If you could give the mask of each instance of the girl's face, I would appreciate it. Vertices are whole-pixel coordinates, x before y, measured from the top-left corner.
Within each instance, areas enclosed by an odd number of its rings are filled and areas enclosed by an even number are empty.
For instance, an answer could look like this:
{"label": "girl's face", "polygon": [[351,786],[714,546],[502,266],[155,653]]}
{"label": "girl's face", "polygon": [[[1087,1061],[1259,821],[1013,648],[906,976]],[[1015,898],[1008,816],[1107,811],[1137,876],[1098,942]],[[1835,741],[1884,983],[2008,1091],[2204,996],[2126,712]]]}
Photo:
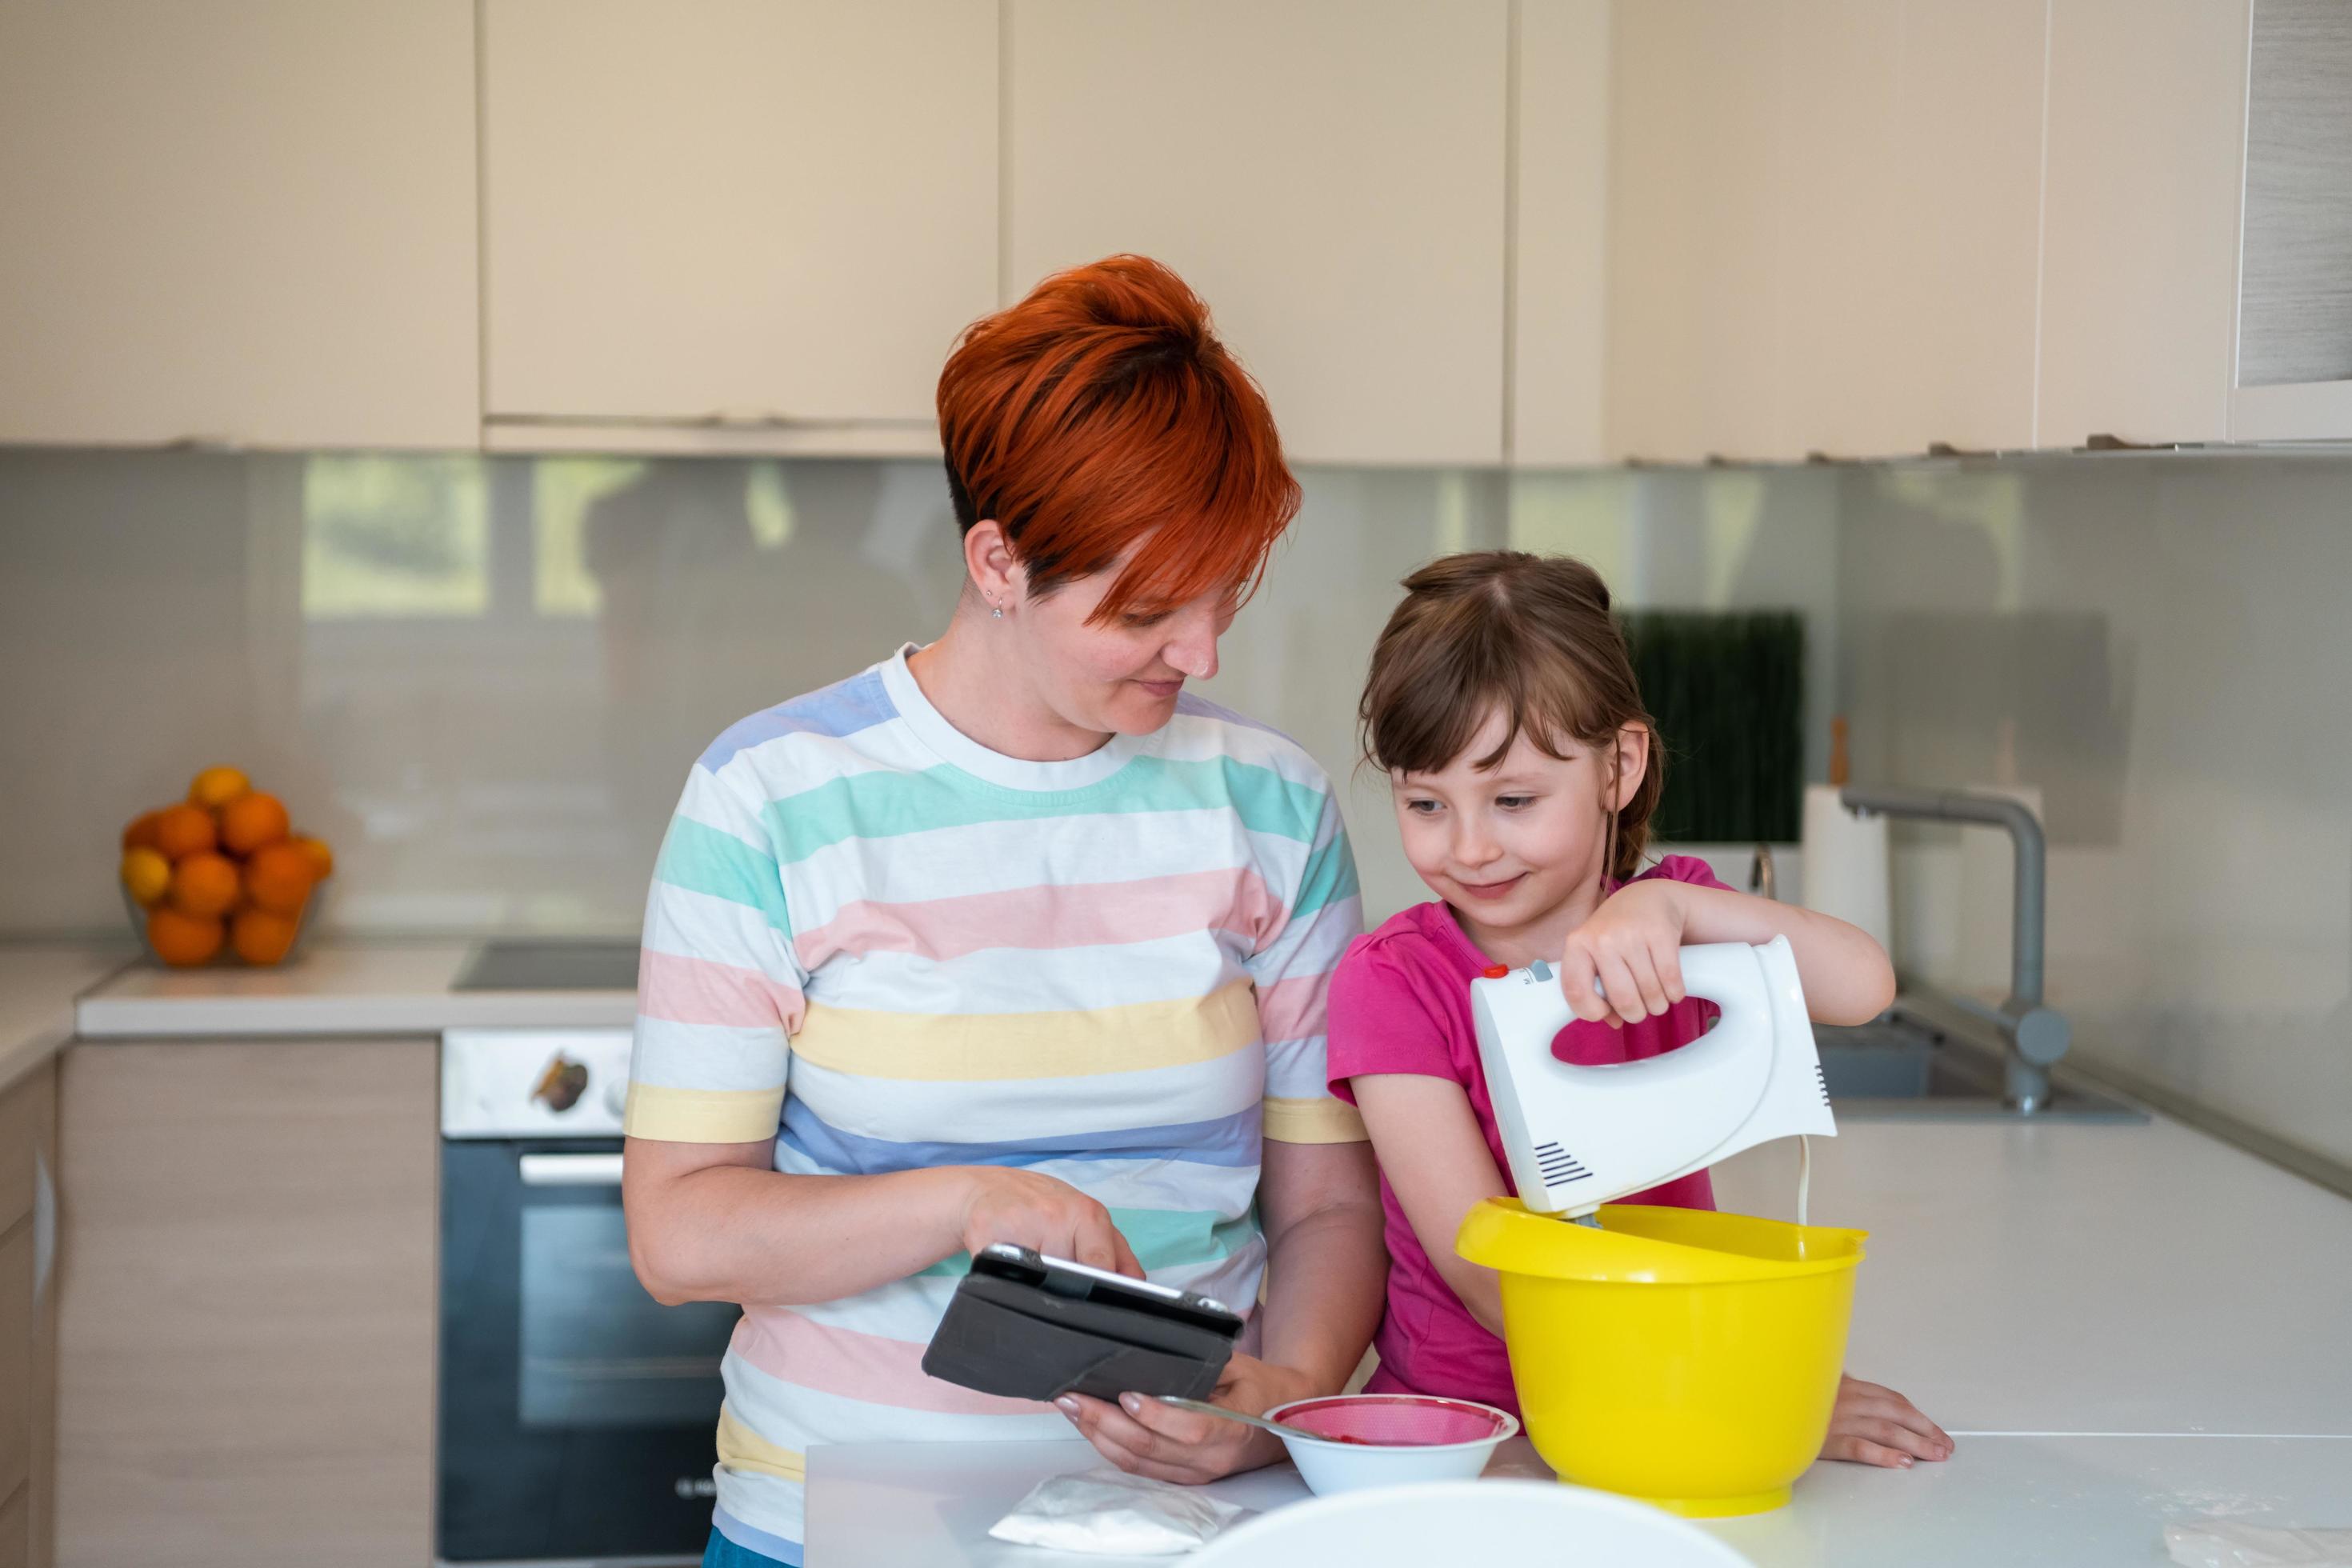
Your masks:
{"label": "girl's face", "polygon": [[1638,783],[1646,762],[1647,731],[1629,725],[1617,739],[1614,779],[1610,746],[1570,742],[1565,759],[1549,756],[1522,731],[1496,767],[1482,771],[1475,763],[1499,744],[1508,721],[1497,710],[1490,712],[1463,752],[1441,770],[1424,773],[1391,773],[1392,799],[1406,858],[1429,888],[1490,937],[1522,932],[1567,909],[1580,921],[1596,901],[1606,857],[1610,818]]}
{"label": "girl's face", "polygon": [[1162,614],[1118,616],[1103,624],[1089,624],[1089,617],[1117,578],[1122,562],[1102,572],[1069,582],[1045,597],[1024,596],[1010,615],[1015,657],[1023,666],[1030,687],[1062,722],[1086,731],[1146,735],[1169,722],[1186,679],[1209,679],[1218,669],[1217,642],[1234,620],[1237,605],[1232,592],[1206,595]]}

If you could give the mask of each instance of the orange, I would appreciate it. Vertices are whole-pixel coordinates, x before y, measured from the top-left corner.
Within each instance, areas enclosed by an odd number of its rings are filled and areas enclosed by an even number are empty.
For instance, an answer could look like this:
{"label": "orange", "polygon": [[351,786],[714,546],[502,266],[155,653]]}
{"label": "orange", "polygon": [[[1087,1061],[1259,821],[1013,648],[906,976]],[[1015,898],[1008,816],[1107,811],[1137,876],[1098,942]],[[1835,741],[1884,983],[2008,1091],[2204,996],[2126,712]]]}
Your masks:
{"label": "orange", "polygon": [[294,917],[258,908],[248,908],[235,916],[230,938],[235,952],[249,965],[273,965],[284,960],[292,946],[299,928]]}
{"label": "orange", "polygon": [[173,866],[157,849],[143,847],[131,849],[123,855],[121,869],[121,879],[136,901],[143,906],[153,906],[163,898],[173,879]]}
{"label": "orange", "polygon": [[159,812],[155,830],[156,847],[174,862],[192,855],[212,851],[216,846],[216,828],[212,814],[200,806],[181,803]]}
{"label": "orange", "polygon": [[204,963],[220,950],[224,938],[223,922],[216,917],[191,917],[167,906],[152,910],[147,921],[147,940],[155,955],[164,963],[179,967]]}
{"label": "orange", "polygon": [[156,843],[156,829],[163,813],[159,811],[150,811],[141,815],[125,828],[121,839],[121,847],[125,851],[141,847],[153,847]]}
{"label": "orange", "polygon": [[287,916],[299,914],[315,879],[312,858],[295,843],[280,842],[261,846],[246,863],[244,875],[245,891],[257,907]]}
{"label": "orange", "polygon": [[333,874],[334,859],[331,848],[323,841],[314,837],[295,837],[290,842],[310,856],[313,863],[315,880],[324,880]]}
{"label": "orange", "polygon": [[202,806],[217,809],[247,794],[251,786],[247,775],[236,768],[226,766],[212,766],[200,772],[192,783],[188,796],[189,802]]}
{"label": "orange", "polygon": [[172,905],[182,913],[202,918],[226,914],[239,900],[240,880],[236,865],[226,858],[216,853],[205,852],[188,856],[173,868],[169,884]]}
{"label": "orange", "polygon": [[254,791],[241,795],[220,807],[220,837],[225,847],[235,855],[247,856],[267,844],[287,837],[289,826],[288,812],[276,796]]}

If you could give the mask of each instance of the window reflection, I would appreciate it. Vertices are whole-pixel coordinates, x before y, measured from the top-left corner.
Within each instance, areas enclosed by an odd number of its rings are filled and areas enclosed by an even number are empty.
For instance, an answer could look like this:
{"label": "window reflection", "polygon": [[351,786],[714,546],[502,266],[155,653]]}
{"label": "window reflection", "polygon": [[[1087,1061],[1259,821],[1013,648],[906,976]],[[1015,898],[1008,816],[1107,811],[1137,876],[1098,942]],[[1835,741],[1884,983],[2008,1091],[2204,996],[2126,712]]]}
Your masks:
{"label": "window reflection", "polygon": [[301,607],[305,620],[481,616],[489,607],[489,513],[485,464],[476,457],[312,456],[303,466]]}
{"label": "window reflection", "polygon": [[604,497],[644,478],[649,466],[646,461],[600,457],[543,458],[533,466],[534,609],[542,616],[593,617],[603,607],[603,592],[587,561],[586,524],[592,507]]}

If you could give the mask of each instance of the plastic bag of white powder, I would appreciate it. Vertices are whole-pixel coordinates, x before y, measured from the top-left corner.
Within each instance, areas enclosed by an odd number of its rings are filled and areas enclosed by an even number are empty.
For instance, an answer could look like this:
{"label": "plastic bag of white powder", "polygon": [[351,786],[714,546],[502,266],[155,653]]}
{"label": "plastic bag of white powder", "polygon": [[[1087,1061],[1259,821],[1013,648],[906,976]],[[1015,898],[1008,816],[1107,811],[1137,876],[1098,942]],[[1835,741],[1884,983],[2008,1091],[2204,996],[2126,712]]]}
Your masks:
{"label": "plastic bag of white powder", "polygon": [[990,1530],[991,1537],[1006,1542],[1065,1552],[1134,1555],[1176,1555],[1199,1549],[1251,1511],[1197,1489],[1106,1468],[1042,1481],[1012,1512]]}

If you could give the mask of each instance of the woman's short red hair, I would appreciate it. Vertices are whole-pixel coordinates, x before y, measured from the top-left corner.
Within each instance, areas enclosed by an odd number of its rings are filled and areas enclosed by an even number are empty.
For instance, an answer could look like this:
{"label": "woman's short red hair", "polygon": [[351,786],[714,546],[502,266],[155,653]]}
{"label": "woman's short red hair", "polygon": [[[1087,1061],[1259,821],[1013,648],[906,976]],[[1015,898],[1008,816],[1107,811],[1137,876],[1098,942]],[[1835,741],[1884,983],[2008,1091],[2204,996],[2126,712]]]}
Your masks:
{"label": "woman's short red hair", "polygon": [[1206,306],[1170,268],[1146,258],[1122,254],[1049,277],[1016,305],[977,321],[963,333],[938,383],[938,415],[951,495],[961,531],[987,518],[999,521],[1038,594],[1108,568],[1131,548],[1132,554],[1090,619],[1160,612],[1219,590],[1243,597],[1255,586],[1271,546],[1295,516],[1301,499],[1261,389],[1213,333]]}

